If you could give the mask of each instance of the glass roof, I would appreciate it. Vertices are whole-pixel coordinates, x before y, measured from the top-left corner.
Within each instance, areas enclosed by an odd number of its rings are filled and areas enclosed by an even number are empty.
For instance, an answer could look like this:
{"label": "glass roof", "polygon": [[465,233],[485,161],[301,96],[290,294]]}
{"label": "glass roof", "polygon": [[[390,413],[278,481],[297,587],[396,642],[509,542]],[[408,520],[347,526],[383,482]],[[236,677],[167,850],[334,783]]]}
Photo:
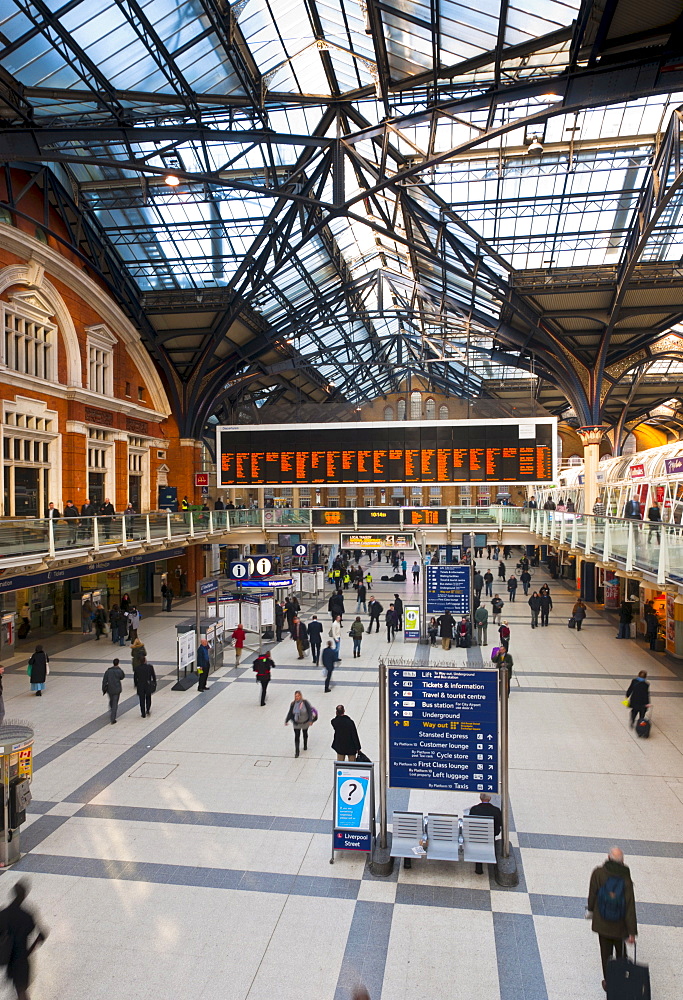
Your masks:
{"label": "glass roof", "polygon": [[[613,266],[622,260],[657,144],[683,94],[652,94],[565,111],[559,83],[592,37],[579,37],[580,0],[491,0],[479,5],[449,0],[243,0],[224,6],[213,0],[131,0],[116,2],[6,0],[0,9],[0,65],[31,110],[15,123],[37,130],[45,163],[77,194],[78,207],[109,240],[141,294],[225,290],[227,300],[255,309],[276,342],[295,345],[298,358],[315,366],[324,379],[345,381],[348,398],[376,395],[419,366],[463,392],[478,392],[487,380],[529,375],[530,354],[519,349],[519,369],[492,359],[500,331],[529,320],[508,293],[515,270]],[[683,257],[682,194],[669,199],[641,257],[645,264]],[[491,90],[507,87],[510,95],[492,103]],[[168,173],[180,180],[174,188],[163,182]]]}

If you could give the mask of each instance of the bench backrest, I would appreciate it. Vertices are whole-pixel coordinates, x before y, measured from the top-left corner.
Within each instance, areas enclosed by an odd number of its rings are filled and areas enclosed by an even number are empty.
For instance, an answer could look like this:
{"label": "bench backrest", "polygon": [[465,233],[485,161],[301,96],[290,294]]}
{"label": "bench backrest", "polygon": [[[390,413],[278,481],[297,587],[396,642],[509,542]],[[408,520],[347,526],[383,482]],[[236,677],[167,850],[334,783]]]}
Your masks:
{"label": "bench backrest", "polygon": [[429,842],[431,844],[436,842],[453,843],[457,844],[459,840],[459,823],[457,815],[443,814],[435,814],[429,813],[427,819],[427,827]]}
{"label": "bench backrest", "polygon": [[419,840],[424,836],[423,817],[422,813],[408,812],[395,812],[393,814],[393,839],[408,840]]}

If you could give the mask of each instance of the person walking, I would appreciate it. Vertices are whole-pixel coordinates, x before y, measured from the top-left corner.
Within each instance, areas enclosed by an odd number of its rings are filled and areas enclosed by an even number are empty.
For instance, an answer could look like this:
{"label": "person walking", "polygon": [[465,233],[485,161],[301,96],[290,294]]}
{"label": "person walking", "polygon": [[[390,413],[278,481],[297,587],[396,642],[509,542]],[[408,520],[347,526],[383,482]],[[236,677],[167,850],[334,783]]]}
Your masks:
{"label": "person walking", "polygon": [[367,591],[370,592],[372,588],[373,578],[370,569],[368,569],[365,575],[364,580],[366,587]]}
{"label": "person walking", "polygon": [[505,564],[501,559],[498,564],[498,577],[503,583],[506,579],[506,569]]}
{"label": "person walking", "polygon": [[0,726],[3,724],[5,716],[5,709],[3,689],[3,684],[4,666],[0,663]]}
{"label": "person walking", "polygon": [[162,611],[171,612],[174,593],[170,582],[165,582],[161,584],[162,607]]}
{"label": "person walking", "polygon": [[43,646],[38,644],[28,662],[28,675],[30,679],[31,692],[35,693],[37,697],[41,697],[42,693],[45,688],[46,678],[49,673],[49,657],[43,650]]}
{"label": "person walking", "polygon": [[285,615],[283,605],[279,602],[275,602],[275,628],[276,642],[281,642],[285,619]]}
{"label": "person walking", "polygon": [[119,664],[119,659],[115,658],[110,667],[104,672],[102,683],[102,693],[108,695],[109,703],[110,720],[111,724],[115,724],[117,720],[117,712],[119,700],[122,689],[121,681],[124,679],[125,675]]}
{"label": "person walking", "polygon": [[323,628],[322,623],[318,620],[316,615],[313,615],[311,621],[308,625],[307,629],[313,663],[317,666],[319,665],[322,641],[322,634]]}
{"label": "person walking", "polygon": [[[647,539],[650,543],[655,535],[659,544],[661,541],[661,521],[662,523],[661,509],[655,499],[647,512],[647,519],[649,523],[648,537]],[[65,512],[66,517],[66,507]]]}
{"label": "person walking", "polygon": [[633,617],[633,607],[630,601],[623,601],[619,613],[619,627],[616,639],[626,639],[630,638],[630,630]]}
{"label": "person walking", "polygon": [[325,692],[329,694],[332,674],[337,662],[339,662],[337,653],[333,641],[329,640],[326,647],[322,652],[323,667],[326,672],[325,677]]}
{"label": "person walking", "polygon": [[504,603],[497,593],[495,594],[491,602],[492,610],[492,618],[493,624],[500,624],[500,616]]}
{"label": "person walking", "polygon": [[98,604],[95,609],[94,614],[95,637],[98,641],[105,631],[106,621],[106,615],[105,610],[102,604]]}
{"label": "person walking", "polygon": [[140,639],[136,639],[131,646],[131,658],[132,668],[134,669],[138,666],[145,660],[147,653],[146,648]]}
{"label": "person walking", "polygon": [[367,614],[367,593],[366,586],[360,581],[357,591],[357,602],[356,613],[360,612],[362,607],[363,612]]}
{"label": "person walking", "polygon": [[412,568],[413,586],[417,585],[419,582],[420,570],[420,566],[418,562],[414,561]]}
{"label": "person walking", "polygon": [[540,623],[541,627],[547,627],[549,623],[549,611],[553,609],[553,605],[548,586],[543,586],[539,594],[540,608]]}
{"label": "person walking", "polygon": [[475,610],[474,619],[477,632],[477,639],[479,647],[488,645],[487,640],[488,614],[488,610],[482,605]]}
{"label": "person walking", "polygon": [[[29,1000],[28,990],[31,980],[31,968],[30,957],[34,950],[47,939],[48,933],[38,927],[32,913],[22,906],[29,891],[28,882],[19,879],[12,888],[13,899],[6,908],[0,911],[0,936],[11,940],[11,948],[6,968],[6,977],[12,984],[16,993],[17,1000]],[[34,940],[29,945],[29,940],[35,932]]]}
{"label": "person walking", "polygon": [[376,625],[376,632],[379,632],[380,628],[380,616],[383,610],[383,607],[377,599],[372,598],[369,603],[368,607],[370,618],[367,630],[368,634],[372,632],[372,627],[374,621]]}
{"label": "person walking", "polygon": [[341,615],[338,615],[333,622],[328,635],[334,640],[337,656],[339,659],[342,630],[342,620]]}
{"label": "person walking", "polygon": [[357,616],[350,629],[350,634],[353,640],[353,657],[356,658],[361,656],[361,644],[365,629],[360,617]]}
{"label": "person walking", "polygon": [[299,660],[304,659],[304,655],[309,647],[308,631],[306,625],[297,617],[295,617],[292,625],[291,634],[293,640],[295,641]]}
{"label": "person walking", "polygon": [[109,498],[106,497],[99,509],[99,513],[104,531],[105,540],[109,540],[111,535],[113,518],[116,512],[114,507],[111,503]]}
{"label": "person walking", "polygon": [[398,616],[393,603],[389,608],[385,614],[385,623],[387,631],[387,642],[392,642],[395,637],[395,634],[398,627]]}
{"label": "person walking", "polygon": [[503,620],[503,621],[499,628],[500,641],[506,652],[509,651],[510,636],[511,632],[507,620]]}
{"label": "person walking", "polygon": [[473,576],[473,586],[474,592],[477,598],[480,598],[484,585],[484,578],[480,572],[476,571]]}
{"label": "person walking", "polygon": [[507,588],[510,602],[515,602],[515,598],[518,584],[517,579],[514,575],[511,575],[507,582]]}
{"label": "person walking", "polygon": [[118,617],[120,609],[118,604],[114,604],[110,610],[109,615],[109,619],[110,633],[112,644],[117,644],[119,637],[119,621]]}
{"label": "person walking", "polygon": [[232,641],[234,642],[235,654],[235,667],[239,666],[240,659],[244,646],[246,638],[246,632],[241,622],[240,621],[232,633]]}
{"label": "person walking", "polygon": [[636,715],[640,721],[644,717],[650,705],[650,687],[647,679],[647,671],[641,670],[636,678],[631,681],[625,696],[629,700],[630,716],[630,726],[634,728],[636,721]]}
{"label": "person walking", "polygon": [[128,639],[132,644],[138,636],[138,631],[141,619],[141,616],[136,606],[132,604],[126,615],[128,623]]}
{"label": "person walking", "polygon": [[330,721],[334,731],[334,738],[331,747],[336,752],[338,762],[346,759],[351,762],[355,762],[357,754],[362,750],[355,723],[350,717],[346,716],[344,705],[337,705],[335,717]]}
{"label": "person walking", "polygon": [[398,594],[394,594],[394,599],[393,606],[396,613],[397,619],[397,630],[401,629],[403,621],[403,604],[402,600]]}
{"label": "person walking", "polygon": [[294,699],[291,703],[285,721],[286,727],[291,720],[294,728],[295,750],[295,757],[299,757],[301,735],[303,732],[303,750],[306,751],[308,747],[308,731],[310,727],[317,719],[317,712],[303,696],[301,691],[297,690],[294,695]]}
{"label": "person walking", "polygon": [[494,580],[493,574],[491,572],[489,568],[484,575],[485,592],[485,596],[492,596],[492,587]]}
{"label": "person walking", "polygon": [[598,935],[603,976],[602,987],[607,991],[607,964],[612,957],[619,958],[624,957],[624,941],[634,944],[637,933],[637,922],[634,889],[629,868],[624,863],[624,855],[622,850],[615,846],[609,852],[606,862],[593,870],[590,880],[586,912],[586,917],[592,919],[592,930]]}
{"label": "person walking", "polygon": [[93,611],[92,605],[89,599],[87,599],[81,602],[81,619],[82,633],[84,634],[92,632]]}
{"label": "person walking", "polygon": [[79,513],[78,509],[71,501],[67,501],[64,509],[63,516],[67,520],[68,533],[68,546],[73,546],[76,544],[78,531],[78,523]]}
{"label": "person walking", "polygon": [[207,639],[202,638],[198,647],[196,660],[197,672],[199,676],[198,685],[198,691],[202,692],[206,690],[210,669],[210,651]]}
{"label": "person walking", "polygon": [[526,567],[522,571],[520,575],[520,581],[522,584],[525,597],[529,590],[531,579],[531,575],[528,568],[528,561]]}
{"label": "person walking", "polygon": [[149,663],[144,656],[141,661],[133,670],[133,682],[139,698],[141,714],[143,718],[151,714],[151,708],[152,694],[156,691],[157,685],[157,680],[153,664]]}
{"label": "person walking", "polygon": [[439,634],[441,638],[442,649],[446,650],[450,650],[454,631],[455,621],[451,613],[447,609],[437,620],[437,624],[439,628]]}
{"label": "person walking", "polygon": [[538,593],[534,591],[528,601],[528,604],[531,610],[531,625],[532,629],[538,627],[539,614],[541,611],[541,599]]}
{"label": "person walking", "polygon": [[291,595],[286,598],[284,606],[284,612],[287,622],[287,629],[291,632],[294,620],[300,610],[300,605],[298,600],[295,595]]}
{"label": "person walking", "polygon": [[645,636],[648,640],[650,650],[655,651],[657,647],[657,643],[659,631],[659,620],[654,608],[650,608],[645,615]]}
{"label": "person walking", "polygon": [[499,670],[503,667],[507,667],[507,695],[509,696],[510,690],[510,686],[513,670],[514,662],[512,657],[504,647],[499,647],[497,652],[492,661],[493,665]]}
{"label": "person walking", "polygon": [[576,630],[581,631],[582,624],[586,617],[586,604],[579,598],[574,605],[572,611],[572,617],[576,624]]}
{"label": "person walking", "polygon": [[[482,791],[479,796],[480,802],[469,808],[469,815],[489,817],[493,818],[494,830],[494,839],[500,836],[502,828],[502,813],[499,807],[491,803],[491,794]],[[478,862],[475,865],[475,874],[484,874],[483,864]]]}
{"label": "person walking", "polygon": [[328,602],[328,610],[331,616],[333,623],[337,617],[342,618],[345,610],[344,598],[342,592],[338,590],[330,598]]}
{"label": "person walking", "polygon": [[254,662],[252,669],[255,673],[257,682],[261,685],[260,707],[264,707],[266,703],[266,696],[267,688],[271,678],[271,672],[275,665],[268,652],[259,655]]}

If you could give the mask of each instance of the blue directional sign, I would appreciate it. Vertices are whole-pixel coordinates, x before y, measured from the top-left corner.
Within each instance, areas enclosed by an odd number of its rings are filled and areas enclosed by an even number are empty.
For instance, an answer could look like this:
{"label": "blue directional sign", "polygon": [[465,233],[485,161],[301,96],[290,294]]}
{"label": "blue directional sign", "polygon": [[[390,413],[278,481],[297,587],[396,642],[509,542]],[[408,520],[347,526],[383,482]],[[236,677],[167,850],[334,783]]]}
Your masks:
{"label": "blue directional sign", "polygon": [[498,671],[493,669],[473,670],[455,670],[389,668],[389,782],[392,787],[399,787],[494,793],[499,792],[498,756]]}
{"label": "blue directional sign", "polygon": [[426,591],[427,615],[439,615],[448,610],[454,615],[469,615],[471,610],[470,605],[470,565],[428,565],[426,569]]}

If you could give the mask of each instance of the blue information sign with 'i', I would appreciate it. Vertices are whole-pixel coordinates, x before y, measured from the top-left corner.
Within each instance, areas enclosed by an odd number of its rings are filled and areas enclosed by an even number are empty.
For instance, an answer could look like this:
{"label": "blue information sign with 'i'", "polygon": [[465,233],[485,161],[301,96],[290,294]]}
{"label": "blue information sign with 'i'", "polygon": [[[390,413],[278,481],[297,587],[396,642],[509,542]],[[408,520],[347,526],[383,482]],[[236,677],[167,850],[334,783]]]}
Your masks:
{"label": "blue information sign with 'i'", "polygon": [[499,792],[498,755],[498,671],[494,669],[468,670],[390,668],[389,673],[389,779],[391,787],[399,787],[494,793]]}

